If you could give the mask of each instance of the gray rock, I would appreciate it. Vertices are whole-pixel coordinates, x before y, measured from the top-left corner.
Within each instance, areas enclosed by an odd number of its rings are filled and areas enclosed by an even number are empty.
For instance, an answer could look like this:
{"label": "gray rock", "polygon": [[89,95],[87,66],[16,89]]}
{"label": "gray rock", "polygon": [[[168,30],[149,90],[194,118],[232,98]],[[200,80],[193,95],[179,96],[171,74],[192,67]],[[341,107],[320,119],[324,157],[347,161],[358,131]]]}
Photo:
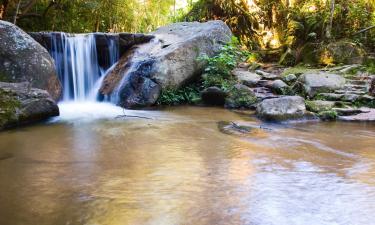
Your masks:
{"label": "gray rock", "polygon": [[275,80],[272,84],[272,90],[278,94],[287,94],[290,88],[288,85],[281,80]]}
{"label": "gray rock", "polygon": [[200,56],[205,55],[212,56],[219,52],[223,45],[230,41],[232,34],[227,25],[221,21],[211,21],[204,23],[195,22],[191,23],[179,23],[173,24],[160,28],[151,34],[156,38],[149,43],[140,45],[135,49],[122,57],[120,61],[104,80],[100,92],[103,94],[115,94],[119,105],[127,108],[142,107],[154,104],[157,100],[160,94],[160,89],[173,88],[178,88],[184,84],[200,75],[204,66],[203,62],[196,59]]}
{"label": "gray rock", "polygon": [[228,95],[227,92],[226,92],[221,89],[217,87],[211,87],[207,88],[201,92],[201,97],[203,102],[208,105],[223,105],[225,104],[225,100]]}
{"label": "gray rock", "polygon": [[26,124],[43,120],[53,116],[59,116],[59,109],[54,100],[53,100],[48,92],[40,89],[32,88],[29,83],[8,83],[0,82],[0,129],[8,128],[20,125]]}
{"label": "gray rock", "polygon": [[252,87],[256,86],[257,84],[261,79],[261,77],[255,73],[251,72],[241,69],[236,69],[232,71],[232,73],[237,79],[238,80],[243,84],[247,86]]}
{"label": "gray rock", "polygon": [[53,60],[45,48],[44,48],[30,36],[15,25],[5,21],[0,21],[0,81],[7,82],[30,82],[33,87],[45,90],[47,90],[55,100],[59,99],[62,89],[62,87],[57,76]]}
{"label": "gray rock", "polygon": [[284,97],[271,99],[267,99],[261,102],[258,106],[256,112],[258,117],[267,120],[276,121],[280,121],[294,119],[300,119],[306,117],[308,114],[306,110],[305,103],[303,98],[298,96],[288,96]]}
{"label": "gray rock", "polygon": [[284,81],[289,84],[297,80],[297,76],[294,74],[289,74],[283,77],[283,81]]}
{"label": "gray rock", "polygon": [[255,70],[256,74],[260,75],[263,79],[270,80],[274,80],[279,78],[279,76],[275,74],[270,73],[260,70],[256,70],[256,72]]}
{"label": "gray rock", "polygon": [[299,77],[298,81],[302,84],[305,91],[308,95],[309,97],[313,97],[320,93],[325,92],[331,92],[336,90],[341,89],[344,87],[346,80],[342,76],[335,74],[321,72],[319,73],[310,73],[304,74]]}

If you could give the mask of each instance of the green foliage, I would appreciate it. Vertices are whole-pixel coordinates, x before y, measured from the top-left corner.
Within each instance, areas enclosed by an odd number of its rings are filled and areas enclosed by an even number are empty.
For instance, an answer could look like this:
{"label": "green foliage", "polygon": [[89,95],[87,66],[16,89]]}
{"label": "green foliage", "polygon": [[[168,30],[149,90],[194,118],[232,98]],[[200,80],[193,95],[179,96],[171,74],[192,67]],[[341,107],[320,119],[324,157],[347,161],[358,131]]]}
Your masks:
{"label": "green foliage", "polygon": [[211,57],[206,55],[202,56],[197,60],[205,61],[206,65],[203,76],[203,86],[205,87],[218,86],[224,90],[228,90],[235,82],[234,78],[231,73],[231,72],[237,65],[239,61],[245,61],[252,56],[249,52],[240,48],[239,42],[236,37],[232,37],[231,42],[224,46],[219,54],[215,56]]}
{"label": "green foliage", "polygon": [[186,86],[179,89],[168,89],[162,90],[161,94],[157,102],[157,105],[173,105],[190,104],[194,104],[200,101],[200,93],[199,86],[196,84],[191,84],[193,85]]}
{"label": "green foliage", "polygon": [[[46,0],[24,0],[22,2],[17,21],[17,25],[27,31],[39,31],[43,30],[52,31],[61,31],[77,33],[98,31],[103,32],[149,32],[160,26],[170,23],[176,13],[173,9],[174,0],[146,0],[142,1],[136,0]],[[6,14],[4,19],[12,22],[17,6],[18,0],[10,0],[8,5]]]}

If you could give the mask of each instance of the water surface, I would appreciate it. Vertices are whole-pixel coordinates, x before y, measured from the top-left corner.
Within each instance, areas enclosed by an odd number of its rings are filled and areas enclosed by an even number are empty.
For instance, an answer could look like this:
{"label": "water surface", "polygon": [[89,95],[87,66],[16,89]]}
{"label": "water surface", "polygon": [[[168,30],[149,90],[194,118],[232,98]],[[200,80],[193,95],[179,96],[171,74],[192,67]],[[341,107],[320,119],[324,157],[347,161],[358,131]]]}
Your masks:
{"label": "water surface", "polygon": [[[116,108],[104,110],[95,107],[80,114],[80,108],[69,106],[62,108],[62,117],[48,123],[0,133],[0,225],[23,225],[27,224],[44,225],[78,225],[175,224],[209,225],[214,224],[289,225],[375,225],[375,124],[337,123],[300,123],[285,125],[261,124],[266,129],[243,136],[233,136],[221,133],[216,125],[220,121],[243,121],[258,126],[262,123],[250,116],[215,108],[180,107],[157,111],[123,111]],[[113,118],[122,113],[132,117]]]}

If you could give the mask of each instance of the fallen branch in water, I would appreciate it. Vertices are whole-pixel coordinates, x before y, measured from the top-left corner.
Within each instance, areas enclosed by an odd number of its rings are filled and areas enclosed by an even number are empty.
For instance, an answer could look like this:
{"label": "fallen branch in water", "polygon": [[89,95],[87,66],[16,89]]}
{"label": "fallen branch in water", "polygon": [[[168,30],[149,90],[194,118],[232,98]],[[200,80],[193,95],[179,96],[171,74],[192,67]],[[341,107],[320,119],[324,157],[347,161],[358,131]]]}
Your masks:
{"label": "fallen branch in water", "polygon": [[139,116],[124,115],[120,115],[114,118],[116,119],[123,118],[127,117],[134,118],[149,119],[153,119],[152,118]]}

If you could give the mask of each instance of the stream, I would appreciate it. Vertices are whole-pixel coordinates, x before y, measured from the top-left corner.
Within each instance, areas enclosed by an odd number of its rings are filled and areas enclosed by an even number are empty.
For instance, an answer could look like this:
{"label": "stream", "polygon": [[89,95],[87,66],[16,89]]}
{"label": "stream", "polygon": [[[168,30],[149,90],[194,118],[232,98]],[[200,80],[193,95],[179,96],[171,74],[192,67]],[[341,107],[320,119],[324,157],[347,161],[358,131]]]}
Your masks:
{"label": "stream", "polygon": [[[0,225],[36,224],[41,225],[84,225],[170,224],[219,225],[240,224],[261,225],[375,225],[375,126],[371,124],[328,122],[314,122],[279,124],[264,124],[248,115],[216,108],[178,107],[149,111],[125,111],[108,103],[93,103],[89,106],[75,103],[60,104],[61,116],[41,124],[0,133]],[[247,135],[239,136],[224,134],[218,128],[218,121],[241,121],[266,128]]]}

